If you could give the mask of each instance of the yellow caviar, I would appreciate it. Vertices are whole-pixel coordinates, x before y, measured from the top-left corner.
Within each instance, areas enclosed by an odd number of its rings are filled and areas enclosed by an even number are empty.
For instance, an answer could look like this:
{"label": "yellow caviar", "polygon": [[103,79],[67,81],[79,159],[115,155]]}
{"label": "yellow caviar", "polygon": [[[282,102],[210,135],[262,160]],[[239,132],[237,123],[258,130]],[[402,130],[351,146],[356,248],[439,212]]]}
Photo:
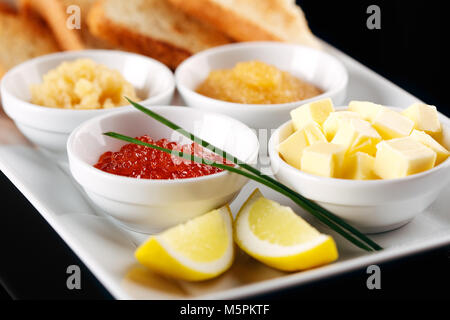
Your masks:
{"label": "yellow caviar", "polygon": [[318,95],[323,92],[313,85],[299,79],[284,71],[282,71],[271,65],[257,61],[251,61],[238,63],[231,69],[211,71],[207,78],[196,90],[200,94],[216,99],[230,102],[250,104],[275,104],[292,102],[307,99]]}
{"label": "yellow caviar", "polygon": [[43,76],[43,83],[31,86],[31,103],[39,105],[54,108],[77,109],[94,109],[111,108],[129,104],[123,97],[126,96],[133,100],[139,100],[133,87],[117,70],[110,69],[89,59],[80,59],[62,63],[56,68],[51,70]]}

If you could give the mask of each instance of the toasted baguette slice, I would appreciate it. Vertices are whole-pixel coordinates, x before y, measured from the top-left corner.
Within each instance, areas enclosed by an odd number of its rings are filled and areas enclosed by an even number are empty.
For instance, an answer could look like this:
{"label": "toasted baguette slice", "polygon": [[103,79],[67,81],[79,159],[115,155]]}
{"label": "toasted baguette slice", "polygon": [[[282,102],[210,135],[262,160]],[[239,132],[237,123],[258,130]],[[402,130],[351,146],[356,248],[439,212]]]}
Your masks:
{"label": "toasted baguette slice", "polygon": [[218,45],[229,43],[230,40],[212,28],[201,23],[176,9],[165,0],[101,0],[91,8],[88,17],[88,25],[93,34],[114,44],[122,46],[129,50],[144,54],[159,60],[173,69],[186,58],[192,54],[205,49]]}
{"label": "toasted baguette slice", "polygon": [[296,5],[294,0],[169,0],[174,6],[198,19],[215,27],[220,31],[232,38],[238,41],[263,41],[265,40],[282,41],[302,44],[314,47],[320,47],[319,43],[310,30],[302,10]]}
{"label": "toasted baguette slice", "polygon": [[59,51],[58,45],[47,28],[37,20],[26,18],[16,14],[0,10],[0,76],[14,66],[22,62],[37,56]]}

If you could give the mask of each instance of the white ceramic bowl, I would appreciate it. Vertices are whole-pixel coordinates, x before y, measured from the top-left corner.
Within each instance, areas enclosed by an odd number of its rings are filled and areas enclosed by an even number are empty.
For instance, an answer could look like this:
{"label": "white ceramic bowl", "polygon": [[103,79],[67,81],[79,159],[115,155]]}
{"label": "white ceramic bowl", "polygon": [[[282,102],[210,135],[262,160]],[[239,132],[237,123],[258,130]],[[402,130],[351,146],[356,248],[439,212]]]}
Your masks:
{"label": "white ceramic bowl", "polygon": [[[180,223],[230,202],[237,194],[247,181],[247,178],[226,171],[204,177],[173,180],[156,180],[129,178],[104,172],[93,167],[100,155],[107,151],[116,151],[126,143],[103,135],[104,132],[113,131],[134,137],[146,134],[155,139],[165,138],[182,143],[189,143],[189,140],[153,119],[136,110],[123,110],[94,118],[84,123],[73,132],[69,138],[67,148],[71,173],[77,182],[82,186],[93,203],[104,212],[110,215],[132,230],[147,233],[157,232]],[[206,141],[229,152],[244,161],[255,162],[258,154],[259,144],[256,136],[252,130],[237,120],[222,115],[208,113],[184,107],[152,107],[150,108]]]}
{"label": "white ceramic bowl", "polygon": [[67,139],[72,130],[85,121],[93,117],[113,111],[115,109],[91,110],[75,110],[51,108],[35,105],[29,102],[31,98],[30,85],[42,82],[43,75],[65,61],[70,61],[80,58],[87,58],[117,70],[135,87],[138,95],[143,99],[141,103],[146,106],[153,105],[165,105],[170,103],[175,89],[175,84],[173,73],[165,66],[156,60],[143,56],[127,52],[108,50],[86,50],[82,51],[64,52],[47,55],[30,60],[15,67],[4,76],[1,83],[1,95],[4,110],[14,121],[23,134],[36,145],[59,156],[65,157]]}
{"label": "white ceramic bowl", "polygon": [[[346,96],[346,90],[348,79],[347,71],[341,62],[334,57],[322,51],[299,45],[276,42],[249,42],[222,46],[203,51],[187,59],[176,69],[175,76],[177,87],[186,104],[191,107],[224,114],[235,118],[254,128],[276,128],[282,123],[289,119],[289,111],[300,105],[311,101],[329,97],[337,104],[343,103]],[[265,105],[255,104],[251,105],[227,102],[210,98],[195,92],[195,90],[201,82],[205,80],[211,71],[219,69],[228,69],[234,67],[236,63],[250,60],[258,60],[275,66],[315,85],[322,89],[324,93],[313,98],[290,103]]]}
{"label": "white ceramic bowl", "polygon": [[[279,181],[287,185],[307,198],[316,201],[321,205],[342,218],[365,233],[377,233],[395,229],[407,223],[433,203],[442,190],[450,182],[450,158],[431,170],[403,178],[384,180],[360,181],[320,177],[303,172],[291,166],[281,159],[276,149],[277,145],[292,133],[291,120],[282,125],[274,132],[269,141],[269,152],[272,170]],[[441,120],[444,126],[446,141],[450,141],[450,120],[442,115]],[[446,143],[446,147],[450,148],[450,143]]]}

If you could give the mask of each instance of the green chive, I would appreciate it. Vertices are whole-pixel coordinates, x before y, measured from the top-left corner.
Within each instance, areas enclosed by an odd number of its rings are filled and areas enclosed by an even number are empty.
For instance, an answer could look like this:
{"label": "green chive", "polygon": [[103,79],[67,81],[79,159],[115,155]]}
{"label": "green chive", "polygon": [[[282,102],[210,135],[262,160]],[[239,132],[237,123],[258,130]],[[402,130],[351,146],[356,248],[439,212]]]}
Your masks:
{"label": "green chive", "polygon": [[312,201],[302,196],[293,190],[269,176],[263,174],[257,169],[241,160],[218,148],[208,142],[197,137],[164,117],[125,97],[135,108],[151,117],[161,123],[183,135],[191,140],[200,144],[205,148],[219,155],[254,174],[275,185],[279,188],[290,194],[289,198],[293,200],[299,205],[310,213],[313,209],[334,222],[355,236],[375,250],[382,250],[383,248],[361,232],[349,224],[339,217]]}

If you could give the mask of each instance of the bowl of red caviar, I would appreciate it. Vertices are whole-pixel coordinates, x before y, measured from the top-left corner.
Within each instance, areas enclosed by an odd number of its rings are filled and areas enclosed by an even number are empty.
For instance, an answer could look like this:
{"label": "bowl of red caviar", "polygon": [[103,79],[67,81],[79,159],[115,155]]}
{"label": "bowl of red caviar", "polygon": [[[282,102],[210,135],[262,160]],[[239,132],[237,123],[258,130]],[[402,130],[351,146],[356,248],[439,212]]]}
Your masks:
{"label": "bowl of red caviar", "polygon": [[[201,164],[175,156],[179,151],[201,157],[209,161],[232,166],[231,162],[201,146],[198,141],[194,142],[157,121],[136,110],[120,110],[94,118],[84,123],[74,130],[68,139],[67,148],[70,170],[74,178],[81,186],[99,212],[109,215],[131,230],[144,233],[158,232],[188,220],[232,201],[248,180],[240,175],[206,164]],[[223,115],[210,113],[187,107],[162,106],[149,108],[200,138],[248,163],[255,163],[258,155],[259,143],[254,131],[239,121]],[[102,134],[111,131],[117,132],[163,148],[174,150],[173,155],[149,147],[124,142]]]}

